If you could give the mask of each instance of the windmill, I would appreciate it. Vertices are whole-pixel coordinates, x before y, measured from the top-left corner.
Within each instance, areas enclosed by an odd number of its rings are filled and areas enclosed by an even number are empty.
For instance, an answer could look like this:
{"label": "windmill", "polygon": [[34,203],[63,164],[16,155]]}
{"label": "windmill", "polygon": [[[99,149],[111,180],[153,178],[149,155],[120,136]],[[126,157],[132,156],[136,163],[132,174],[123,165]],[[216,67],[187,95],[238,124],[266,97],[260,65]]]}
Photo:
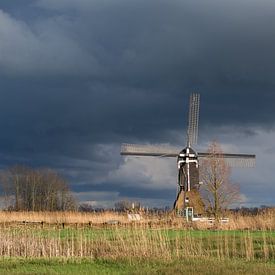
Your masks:
{"label": "windmill", "polygon": [[[199,109],[200,103],[200,95],[196,93],[192,93],[190,96],[189,107],[189,111],[186,145],[184,149],[180,150],[176,148],[160,146],[129,144],[122,144],[121,149],[121,155],[132,156],[166,157],[177,158],[178,178],[178,187],[177,196],[173,208],[179,211],[187,211],[192,210],[192,216],[194,208],[195,213],[199,213],[203,211],[204,206],[198,191],[200,186],[199,177],[199,161],[210,156],[210,153],[204,152],[197,152],[193,149],[193,145],[197,145],[198,133]],[[222,155],[225,162],[231,167],[255,167],[255,155],[249,154],[238,154],[226,153]]]}

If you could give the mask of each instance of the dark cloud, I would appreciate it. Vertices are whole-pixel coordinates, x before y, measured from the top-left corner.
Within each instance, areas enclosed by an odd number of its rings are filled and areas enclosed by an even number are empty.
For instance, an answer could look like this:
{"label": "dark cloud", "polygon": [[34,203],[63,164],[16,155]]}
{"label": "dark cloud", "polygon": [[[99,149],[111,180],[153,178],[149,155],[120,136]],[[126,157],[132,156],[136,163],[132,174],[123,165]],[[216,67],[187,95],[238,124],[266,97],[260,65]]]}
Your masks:
{"label": "dark cloud", "polygon": [[[128,197],[130,201],[133,198],[137,198],[137,197],[141,199],[147,198],[156,199],[161,199],[166,202],[167,200],[172,202],[175,198],[175,188],[169,188],[158,190],[145,188],[141,188],[137,186],[128,186],[126,187],[122,185],[122,187],[118,184],[115,185],[118,191],[120,197]],[[71,187],[74,192],[87,192],[91,191],[96,192],[100,191],[103,192],[113,192],[114,190],[114,184],[108,183],[103,183],[105,184],[92,186],[90,185],[78,185],[74,186],[74,185]]]}
{"label": "dark cloud", "polygon": [[[228,2],[214,1],[143,1],[33,0],[19,1],[0,1],[0,94],[1,124],[0,146],[2,165],[19,162],[39,166],[49,166],[58,169],[68,177],[74,190],[83,191],[95,188],[97,192],[114,190],[124,195],[146,197],[145,189],[158,190],[153,171],[138,179],[148,183],[145,187],[129,187],[126,183],[129,179],[124,173],[118,174],[126,165],[119,155],[119,144],[123,142],[139,142],[184,144],[189,92],[201,92],[200,140],[203,148],[206,141],[219,136],[223,143],[240,144],[248,151],[259,144],[248,142],[250,146],[245,148],[248,139],[257,142],[268,132],[271,136],[274,128],[274,117],[275,84],[274,79],[275,5],[270,1],[232,1]],[[154,195],[148,191],[147,199],[160,198],[167,193],[164,188]],[[268,139],[267,148],[273,148],[272,142]],[[116,179],[112,179],[112,172],[117,175]]]}

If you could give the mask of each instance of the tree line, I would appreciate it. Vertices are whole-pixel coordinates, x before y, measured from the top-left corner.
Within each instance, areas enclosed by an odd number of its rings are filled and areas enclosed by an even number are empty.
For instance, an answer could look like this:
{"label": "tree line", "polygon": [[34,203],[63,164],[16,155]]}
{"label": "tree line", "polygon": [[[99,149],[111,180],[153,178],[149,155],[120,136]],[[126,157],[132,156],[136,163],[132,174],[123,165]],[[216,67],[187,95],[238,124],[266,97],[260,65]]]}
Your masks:
{"label": "tree line", "polygon": [[76,202],[69,189],[67,182],[56,172],[50,169],[36,169],[24,166],[13,166],[15,167],[8,168],[0,172],[0,184],[6,205],[6,209],[18,211],[61,211],[76,210]]}

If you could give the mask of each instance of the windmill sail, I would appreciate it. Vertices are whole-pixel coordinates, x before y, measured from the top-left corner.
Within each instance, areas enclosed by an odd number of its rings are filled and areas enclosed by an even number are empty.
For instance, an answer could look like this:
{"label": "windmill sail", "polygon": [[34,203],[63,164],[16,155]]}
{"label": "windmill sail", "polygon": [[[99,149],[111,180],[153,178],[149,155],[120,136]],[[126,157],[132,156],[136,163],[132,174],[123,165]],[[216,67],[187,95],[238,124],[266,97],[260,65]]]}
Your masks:
{"label": "windmill sail", "polygon": [[190,96],[189,109],[189,114],[188,127],[187,134],[188,146],[190,146],[194,144],[197,144],[198,134],[198,129],[199,113],[200,95],[196,93],[192,93]]}
{"label": "windmill sail", "polygon": [[[256,157],[255,155],[247,154],[230,154],[226,153],[219,156],[215,156],[215,157],[224,159],[225,162],[231,167],[240,167],[251,168],[255,167],[256,161]],[[208,158],[212,156],[213,156],[213,154],[207,153],[198,153],[199,160],[200,159]]]}
{"label": "windmill sail", "polygon": [[132,144],[122,144],[121,149],[121,155],[143,156],[149,156],[168,157],[177,157],[180,151],[180,149],[172,147],[164,146],[143,145]]}

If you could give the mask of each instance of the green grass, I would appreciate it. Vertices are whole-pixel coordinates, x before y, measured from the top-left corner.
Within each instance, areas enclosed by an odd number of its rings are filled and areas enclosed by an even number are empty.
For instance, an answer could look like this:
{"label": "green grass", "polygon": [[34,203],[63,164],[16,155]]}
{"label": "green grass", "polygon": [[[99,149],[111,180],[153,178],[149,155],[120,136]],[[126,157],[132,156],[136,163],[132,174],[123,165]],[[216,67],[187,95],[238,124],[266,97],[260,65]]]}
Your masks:
{"label": "green grass", "polygon": [[[10,232],[14,232],[14,234],[28,232],[32,232],[33,236],[45,237],[58,238],[65,239],[69,237],[73,237],[77,238],[80,233],[84,236],[90,239],[95,239],[103,236],[107,239],[112,239],[114,235],[120,234],[126,237],[134,233],[138,233],[140,231],[144,231],[144,229],[140,229],[136,228],[132,230],[128,228],[115,228],[91,228],[77,229],[73,228],[57,229],[49,228],[51,229],[35,229],[31,228],[15,229],[8,228],[7,230]],[[275,239],[275,231],[262,231],[232,230],[202,230],[162,229],[146,229],[148,236],[156,233],[157,232],[161,232],[161,234],[166,234],[169,238],[173,239],[175,237],[184,237],[186,236],[191,237],[208,238],[220,236],[229,236],[239,238],[243,237],[249,234],[254,238],[262,238],[264,233],[265,237],[266,237]]]}
{"label": "green grass", "polygon": [[147,260],[149,261],[130,261],[120,260],[116,261],[106,260],[98,260],[94,261],[86,259],[75,261],[62,261],[61,259],[49,260],[35,259],[37,260],[15,259],[2,259],[0,262],[0,274],[83,274],[210,274],[266,274],[275,274],[275,262],[263,263],[255,261],[231,260],[224,260],[220,261],[212,258],[187,258],[180,261],[172,261],[166,262]]}

